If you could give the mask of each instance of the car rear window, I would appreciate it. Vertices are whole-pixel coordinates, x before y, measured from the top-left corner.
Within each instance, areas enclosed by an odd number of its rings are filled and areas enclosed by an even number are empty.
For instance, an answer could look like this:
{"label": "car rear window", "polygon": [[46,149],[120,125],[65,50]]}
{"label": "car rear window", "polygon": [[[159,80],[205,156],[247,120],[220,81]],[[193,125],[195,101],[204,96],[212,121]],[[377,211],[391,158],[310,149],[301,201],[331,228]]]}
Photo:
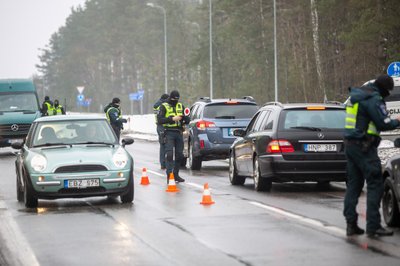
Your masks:
{"label": "car rear window", "polygon": [[218,104],[214,104],[205,106],[203,116],[204,118],[223,119],[245,119],[252,118],[258,109],[257,105],[250,104],[236,103],[237,104],[231,103],[222,103]]}
{"label": "car rear window", "polygon": [[291,109],[282,111],[279,126],[281,130],[285,130],[308,129],[344,129],[345,125],[345,119],[346,113],[344,109],[331,109],[317,110],[295,109]]}

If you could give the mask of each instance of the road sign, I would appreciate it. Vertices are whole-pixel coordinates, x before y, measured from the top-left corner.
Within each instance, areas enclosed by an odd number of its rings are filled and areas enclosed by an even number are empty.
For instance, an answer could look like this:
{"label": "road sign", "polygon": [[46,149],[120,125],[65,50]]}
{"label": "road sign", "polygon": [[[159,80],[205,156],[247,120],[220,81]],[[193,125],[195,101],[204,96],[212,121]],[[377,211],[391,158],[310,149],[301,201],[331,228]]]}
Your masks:
{"label": "road sign", "polygon": [[399,77],[400,75],[400,62],[393,62],[388,66],[387,70],[387,74],[390,76],[395,77]]}
{"label": "road sign", "polygon": [[78,94],[77,97],[77,101],[82,102],[85,98],[83,94]]}
{"label": "road sign", "polygon": [[83,86],[78,86],[77,89],[80,95],[81,94],[82,94],[83,91],[85,87]]}
{"label": "road sign", "polygon": [[184,113],[185,116],[189,116],[190,112],[190,109],[189,108],[185,108]]}
{"label": "road sign", "polygon": [[132,101],[134,101],[138,100],[139,96],[138,93],[130,93],[129,95],[129,99]]}

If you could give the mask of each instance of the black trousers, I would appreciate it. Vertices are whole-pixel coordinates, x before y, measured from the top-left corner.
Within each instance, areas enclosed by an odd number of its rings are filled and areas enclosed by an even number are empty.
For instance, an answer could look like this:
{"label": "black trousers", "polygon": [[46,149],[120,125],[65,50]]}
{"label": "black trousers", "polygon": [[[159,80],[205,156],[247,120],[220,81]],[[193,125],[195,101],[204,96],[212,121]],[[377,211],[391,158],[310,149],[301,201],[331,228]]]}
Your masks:
{"label": "black trousers", "polygon": [[166,163],[166,168],[167,178],[169,178],[169,175],[172,171],[175,177],[175,178],[179,176],[179,170],[183,156],[183,146],[184,148],[183,137],[182,132],[179,130],[171,130],[167,129],[165,132],[166,141],[165,145]]}
{"label": "black trousers", "polygon": [[352,223],[357,222],[358,215],[356,209],[358,203],[358,199],[361,193],[365,180],[367,184],[367,213],[366,211],[367,222],[366,231],[372,232],[380,228],[381,218],[379,210],[380,208],[380,203],[383,193],[383,181],[381,167],[381,162],[377,152],[377,147],[371,146],[367,151],[363,151],[361,145],[358,144],[348,143],[345,148],[345,152],[347,160],[347,167],[348,179],[344,202],[344,209],[343,213],[348,223]]}

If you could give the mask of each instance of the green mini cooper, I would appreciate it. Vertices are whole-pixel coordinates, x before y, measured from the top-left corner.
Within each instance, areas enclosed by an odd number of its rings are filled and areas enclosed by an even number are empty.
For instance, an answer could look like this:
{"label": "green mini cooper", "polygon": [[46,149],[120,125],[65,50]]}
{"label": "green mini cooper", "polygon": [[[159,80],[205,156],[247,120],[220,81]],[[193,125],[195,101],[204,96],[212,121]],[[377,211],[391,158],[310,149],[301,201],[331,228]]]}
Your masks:
{"label": "green mini cooper", "polygon": [[133,166],[133,159],[124,147],[134,142],[132,138],[123,138],[120,144],[111,127],[103,115],[62,115],[38,118],[34,121],[24,142],[13,143],[12,148],[20,150],[15,161],[16,171],[17,199],[24,202],[26,207],[33,208],[38,207],[38,199],[74,198],[98,196],[119,196],[123,203],[132,202],[134,197]]}

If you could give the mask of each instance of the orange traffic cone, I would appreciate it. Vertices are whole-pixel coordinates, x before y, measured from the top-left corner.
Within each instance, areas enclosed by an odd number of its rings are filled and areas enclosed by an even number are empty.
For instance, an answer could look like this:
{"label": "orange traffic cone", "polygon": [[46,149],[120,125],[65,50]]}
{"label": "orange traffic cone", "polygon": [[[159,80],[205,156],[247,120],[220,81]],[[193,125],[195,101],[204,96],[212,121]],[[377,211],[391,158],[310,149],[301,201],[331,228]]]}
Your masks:
{"label": "orange traffic cone", "polygon": [[199,203],[205,205],[210,205],[215,203],[216,202],[212,201],[210,192],[209,188],[208,183],[205,183],[204,185],[204,189],[203,193],[202,202]]}
{"label": "orange traffic cone", "polygon": [[148,169],[144,168],[142,170],[142,174],[141,183],[139,184],[144,185],[148,185],[150,184],[149,179],[147,175],[147,170]]}
{"label": "orange traffic cone", "polygon": [[166,190],[166,192],[178,192],[179,190],[176,185],[174,177],[174,174],[172,173],[170,173],[168,182],[168,186]]}

